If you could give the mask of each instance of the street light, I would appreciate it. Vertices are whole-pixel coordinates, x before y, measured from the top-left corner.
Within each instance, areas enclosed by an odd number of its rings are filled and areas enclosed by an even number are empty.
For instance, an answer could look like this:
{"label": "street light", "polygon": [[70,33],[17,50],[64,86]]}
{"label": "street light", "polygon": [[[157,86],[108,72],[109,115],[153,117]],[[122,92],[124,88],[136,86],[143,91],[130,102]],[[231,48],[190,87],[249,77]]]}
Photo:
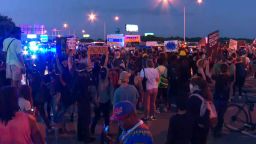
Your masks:
{"label": "street light", "polygon": [[85,32],[85,30],[82,30],[83,35]]}
{"label": "street light", "polygon": [[[63,27],[66,31],[69,27],[70,26],[66,23],[65,24],[64,22]],[[69,30],[69,36],[71,33],[69,28]]]}
{"label": "street light", "polygon": [[203,3],[203,0],[197,0],[197,2],[199,5]]}
{"label": "street light", "polygon": [[114,19],[115,21],[119,21],[120,17],[119,19],[119,16],[115,16]]}
{"label": "street light", "polygon": [[64,23],[63,26],[63,28],[67,29],[68,28],[68,24],[66,23]]}
{"label": "street light", "polygon": [[94,22],[96,19],[96,14],[92,13],[91,12],[88,16],[88,20],[91,22]]}

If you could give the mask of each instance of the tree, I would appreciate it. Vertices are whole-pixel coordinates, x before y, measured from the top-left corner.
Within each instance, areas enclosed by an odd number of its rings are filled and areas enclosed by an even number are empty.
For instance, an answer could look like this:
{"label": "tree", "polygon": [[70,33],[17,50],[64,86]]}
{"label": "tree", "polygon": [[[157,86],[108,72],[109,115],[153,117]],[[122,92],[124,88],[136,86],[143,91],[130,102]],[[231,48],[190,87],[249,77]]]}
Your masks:
{"label": "tree", "polygon": [[1,50],[3,45],[2,44],[4,39],[8,37],[13,29],[15,28],[15,24],[12,20],[12,19],[6,16],[4,16],[0,15],[0,50]]}

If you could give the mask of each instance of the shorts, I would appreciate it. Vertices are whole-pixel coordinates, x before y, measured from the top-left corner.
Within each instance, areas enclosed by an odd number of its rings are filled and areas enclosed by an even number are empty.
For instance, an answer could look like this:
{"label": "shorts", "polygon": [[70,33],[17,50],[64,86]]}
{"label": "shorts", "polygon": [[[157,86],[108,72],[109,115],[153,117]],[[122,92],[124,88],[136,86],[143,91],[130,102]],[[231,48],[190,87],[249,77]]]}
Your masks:
{"label": "shorts", "polygon": [[20,81],[22,78],[22,69],[15,65],[6,65],[6,78],[9,79],[10,79],[14,81]]}

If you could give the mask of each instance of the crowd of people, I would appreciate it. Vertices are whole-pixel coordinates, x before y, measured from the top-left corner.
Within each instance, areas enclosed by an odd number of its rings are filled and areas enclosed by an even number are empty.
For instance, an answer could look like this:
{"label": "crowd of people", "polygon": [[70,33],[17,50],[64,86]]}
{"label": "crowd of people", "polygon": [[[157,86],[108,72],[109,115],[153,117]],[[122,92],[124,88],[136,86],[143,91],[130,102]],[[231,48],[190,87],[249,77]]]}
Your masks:
{"label": "crowd of people", "polygon": [[[86,143],[96,141],[94,137],[99,120],[104,116],[104,127],[102,131],[102,141],[111,144],[117,143],[128,144],[140,143],[153,144],[153,137],[146,123],[157,119],[158,114],[164,112],[176,112],[170,119],[166,144],[206,144],[210,129],[216,138],[221,136],[225,112],[229,101],[235,101],[242,98],[242,90],[246,77],[250,74],[255,76],[255,61],[256,55],[255,51],[242,51],[230,52],[225,50],[219,51],[216,58],[210,57],[205,50],[196,49],[190,54],[186,48],[182,48],[175,52],[167,53],[160,49],[138,49],[127,51],[123,49],[111,50],[107,53],[93,56],[89,55],[85,51],[76,56],[69,54],[65,56],[57,54],[54,62],[47,66],[47,72],[36,70],[29,71],[25,85],[21,85],[22,73],[27,71],[22,58],[22,50],[20,40],[20,30],[16,29],[3,43],[3,50],[6,54],[6,61],[1,65],[0,98],[0,143],[10,144],[15,143],[45,143],[44,133],[39,127],[39,122],[46,126],[47,131],[51,132],[56,124],[61,124],[59,131],[66,132],[65,124],[66,120],[65,115],[68,111],[70,115],[70,121],[73,121],[77,112],[77,140]],[[118,139],[110,136],[107,129],[112,122],[117,122],[119,127]],[[138,114],[137,110],[143,112],[143,116]],[[238,93],[235,92],[238,87]]]}

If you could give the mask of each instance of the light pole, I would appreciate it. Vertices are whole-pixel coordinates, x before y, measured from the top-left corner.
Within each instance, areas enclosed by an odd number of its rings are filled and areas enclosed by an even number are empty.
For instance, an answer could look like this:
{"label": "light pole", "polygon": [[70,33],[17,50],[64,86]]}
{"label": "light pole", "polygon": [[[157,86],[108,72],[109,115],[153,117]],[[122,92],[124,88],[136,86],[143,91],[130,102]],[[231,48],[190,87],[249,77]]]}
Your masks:
{"label": "light pole", "polygon": [[[184,12],[184,45],[186,42],[186,7],[184,4],[183,14]],[[196,0],[197,4],[201,5],[203,2],[203,0],[197,0],[197,2]]]}

